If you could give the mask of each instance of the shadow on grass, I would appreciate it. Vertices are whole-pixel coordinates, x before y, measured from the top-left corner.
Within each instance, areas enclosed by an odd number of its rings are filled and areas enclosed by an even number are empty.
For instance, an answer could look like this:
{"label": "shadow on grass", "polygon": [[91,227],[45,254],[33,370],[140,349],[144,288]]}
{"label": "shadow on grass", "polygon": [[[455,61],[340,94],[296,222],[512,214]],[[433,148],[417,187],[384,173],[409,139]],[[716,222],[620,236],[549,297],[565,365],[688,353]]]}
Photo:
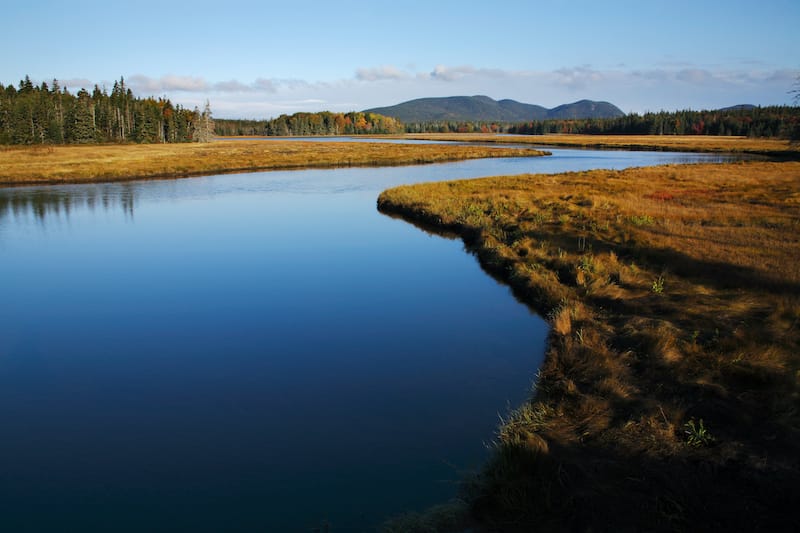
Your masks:
{"label": "shadow on grass", "polygon": [[[561,411],[541,428],[523,429],[519,439],[499,443],[481,474],[465,482],[464,494],[472,515],[485,531],[800,531],[800,469],[797,380],[792,369],[725,359],[735,347],[736,337],[697,339],[707,348],[669,362],[657,348],[659,330],[650,322],[677,320],[685,324],[713,324],[718,318],[702,308],[684,309],[680,298],[646,296],[635,301],[582,295],[581,299],[603,313],[609,340],[594,348],[585,347],[582,329],[579,339],[550,334],[550,348],[531,405],[556,405]],[[679,277],[719,289],[754,288],[777,295],[799,293],[799,284],[773,279],[755,269],[696,259],[673,250],[595,242],[595,253],[604,249],[648,263],[653,270],[667,269]],[[510,263],[481,248],[479,231],[459,224],[443,225],[436,215],[381,204],[381,213],[410,222],[427,233],[464,240],[467,250],[475,254],[484,270],[495,278],[510,285],[517,298],[543,316],[554,308],[553,294],[537,294],[513,280]],[[708,448],[690,446],[685,434],[689,417],[703,419],[714,437]],[[730,313],[728,320],[752,324],[766,319],[769,310],[756,306]],[[580,235],[563,231],[555,238],[574,245]],[[615,380],[621,384],[622,394],[603,384]],[[544,233],[530,238],[554,238]],[[569,282],[566,272],[559,278]]]}
{"label": "shadow on grass", "polygon": [[685,457],[660,458],[649,456],[634,457],[609,446],[574,445],[563,447],[551,446],[549,452],[545,453],[519,446],[504,446],[496,451],[482,476],[467,485],[466,492],[472,504],[472,515],[490,531],[518,532],[546,531],[798,531],[800,520],[795,512],[800,501],[797,489],[798,477],[795,470],[754,470],[735,457],[721,464]]}

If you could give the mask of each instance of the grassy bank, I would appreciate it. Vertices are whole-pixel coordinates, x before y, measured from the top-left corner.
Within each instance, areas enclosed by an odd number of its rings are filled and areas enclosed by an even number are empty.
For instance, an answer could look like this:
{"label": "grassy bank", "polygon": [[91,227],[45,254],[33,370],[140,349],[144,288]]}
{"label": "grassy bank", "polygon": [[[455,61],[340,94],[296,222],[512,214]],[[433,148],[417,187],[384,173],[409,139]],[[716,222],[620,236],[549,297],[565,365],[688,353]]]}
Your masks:
{"label": "grassy bank", "polygon": [[552,327],[547,355],[531,400],[510,415],[500,429],[494,454],[482,474],[467,485],[471,514],[490,531],[576,530],[649,531],[713,531],[798,530],[800,471],[800,163],[751,162],[720,165],[674,165],[638,169],[504,177],[398,187],[380,195],[379,209],[434,230],[459,233],[487,270],[510,285],[517,296],[549,320]]}
{"label": "grassy bank", "polygon": [[791,144],[787,140],[738,137],[711,136],[635,135],[579,135],[569,134],[547,135],[508,135],[466,134],[409,134],[404,138],[423,140],[510,143],[582,148],[671,151],[726,153],[744,153],[796,159],[800,159],[800,146]]}
{"label": "grassy bank", "polygon": [[222,141],[208,144],[110,145],[64,146],[0,147],[0,185],[43,184],[74,182],[115,181],[146,178],[181,177],[224,173],[282,169],[401,165],[435,163],[477,158],[545,155],[545,152],[523,149],[501,150],[477,146],[434,145],[375,143],[353,143],[278,141],[260,142]]}

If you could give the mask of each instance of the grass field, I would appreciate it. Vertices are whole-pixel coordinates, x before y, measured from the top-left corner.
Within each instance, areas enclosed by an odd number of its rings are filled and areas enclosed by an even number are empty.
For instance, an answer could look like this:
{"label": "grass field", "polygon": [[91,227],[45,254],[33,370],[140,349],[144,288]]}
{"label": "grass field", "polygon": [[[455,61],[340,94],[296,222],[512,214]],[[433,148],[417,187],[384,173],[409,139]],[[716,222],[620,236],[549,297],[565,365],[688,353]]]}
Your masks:
{"label": "grass field", "polygon": [[674,165],[618,171],[601,170],[555,175],[530,175],[405,186],[386,191],[379,197],[379,209],[434,231],[451,232],[462,237],[487,271],[508,283],[520,299],[550,321],[549,349],[531,400],[509,415],[500,428],[492,458],[483,472],[467,484],[470,513],[489,531],[577,530],[648,531],[798,531],[800,471],[800,162],[730,164]]}
{"label": "grass field", "polygon": [[432,144],[424,145],[372,143],[278,141],[221,141],[207,144],[174,144],[0,147],[0,185],[45,184],[73,182],[111,181],[163,177],[182,177],[212,174],[280,169],[399,165],[432,163],[490,157],[537,156],[547,153],[530,149],[499,149],[488,147]]}
{"label": "grass field", "polygon": [[700,152],[746,153],[800,159],[800,145],[792,144],[785,140],[725,136],[617,135],[576,135],[572,134],[542,135],[499,135],[476,134],[408,134],[404,138],[424,140],[443,140],[467,142],[487,142],[529,144],[549,146],[638,150],[652,150]]}

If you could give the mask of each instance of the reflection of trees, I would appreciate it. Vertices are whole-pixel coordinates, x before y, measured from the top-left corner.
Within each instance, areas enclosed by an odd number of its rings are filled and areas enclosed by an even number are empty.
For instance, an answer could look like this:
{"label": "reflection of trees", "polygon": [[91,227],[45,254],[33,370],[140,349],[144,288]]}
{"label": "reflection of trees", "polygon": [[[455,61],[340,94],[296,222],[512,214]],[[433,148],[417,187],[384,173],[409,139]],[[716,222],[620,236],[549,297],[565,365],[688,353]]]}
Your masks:
{"label": "reflection of trees", "polygon": [[11,217],[19,219],[31,217],[43,224],[51,220],[69,219],[71,212],[76,209],[86,209],[92,212],[99,208],[105,211],[120,210],[132,219],[134,215],[135,199],[135,185],[122,183],[87,186],[26,188],[18,189],[0,189],[0,223]]}

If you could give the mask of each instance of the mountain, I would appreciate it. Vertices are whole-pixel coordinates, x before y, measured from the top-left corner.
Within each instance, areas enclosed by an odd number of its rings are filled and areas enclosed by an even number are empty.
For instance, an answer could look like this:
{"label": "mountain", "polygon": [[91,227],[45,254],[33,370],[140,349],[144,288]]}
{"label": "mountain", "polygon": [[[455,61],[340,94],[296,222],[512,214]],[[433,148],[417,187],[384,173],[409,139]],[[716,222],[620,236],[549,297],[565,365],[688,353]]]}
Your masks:
{"label": "mountain", "polygon": [[755,109],[756,106],[751,104],[741,104],[718,109],[718,111],[724,112],[735,111],[746,111],[750,110]]}
{"label": "mountain", "polygon": [[561,105],[549,110],[547,119],[574,119],[597,118],[612,118],[624,116],[624,113],[614,105],[607,102],[600,102],[588,100],[581,100],[573,103]]}
{"label": "mountain", "polygon": [[625,115],[620,109],[610,103],[585,100],[563,105],[550,109],[537,105],[522,103],[508,99],[496,101],[489,97],[480,95],[416,99],[392,106],[368,109],[364,111],[396,118],[405,123],[440,121],[473,122],[477,121],[488,122],[523,122],[535,120],[580,118],[611,118]]}

